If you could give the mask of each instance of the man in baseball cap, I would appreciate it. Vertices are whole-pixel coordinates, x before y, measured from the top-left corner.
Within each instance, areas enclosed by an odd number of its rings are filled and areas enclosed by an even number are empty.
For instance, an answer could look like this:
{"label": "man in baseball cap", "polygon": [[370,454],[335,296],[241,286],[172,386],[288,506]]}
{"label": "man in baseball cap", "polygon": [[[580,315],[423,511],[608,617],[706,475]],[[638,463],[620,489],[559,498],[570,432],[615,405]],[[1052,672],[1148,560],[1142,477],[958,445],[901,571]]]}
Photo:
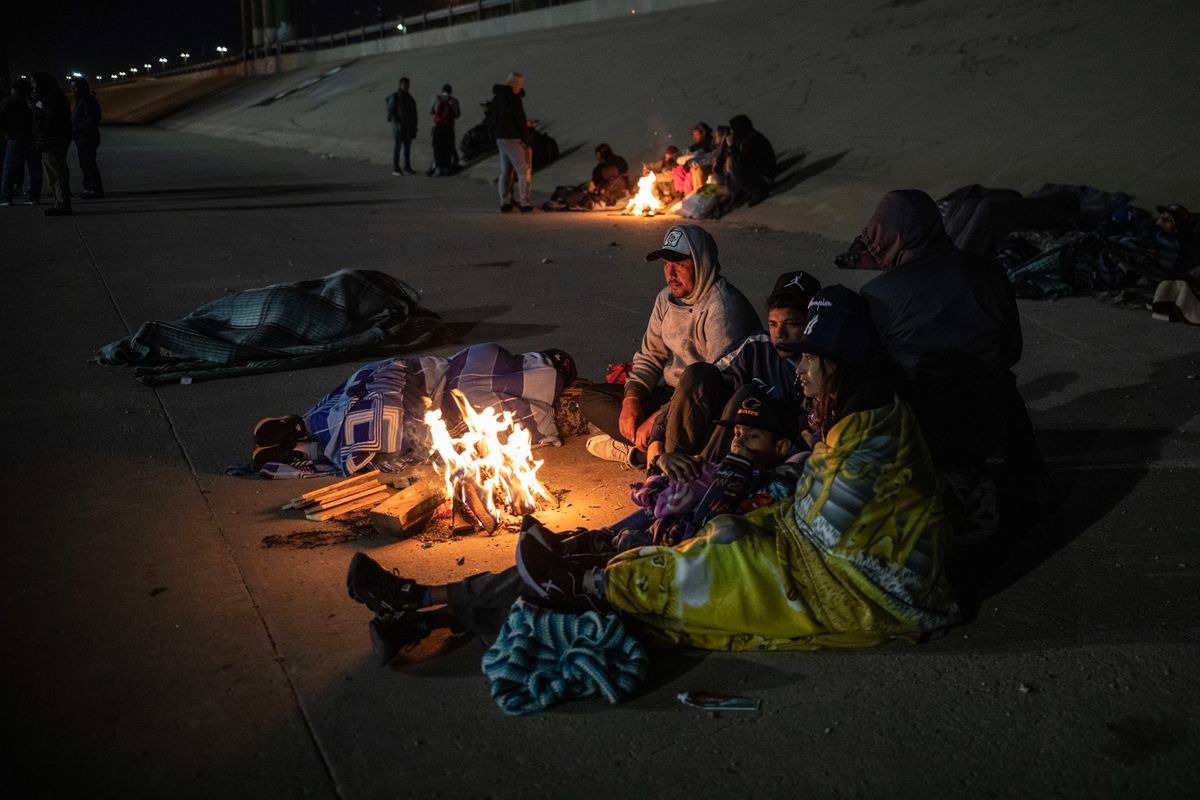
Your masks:
{"label": "man in baseball cap", "polygon": [[[716,243],[708,232],[696,225],[686,224],[668,228],[659,247],[648,254],[647,261],[661,260],[666,285],[656,297],[641,345],[634,356],[625,386],[597,383],[585,390],[579,401],[584,416],[605,434],[589,438],[588,451],[600,458],[644,465],[644,452],[649,443],[655,415],[671,398],[688,368],[698,363],[717,363],[762,326],[757,314],[743,293],[722,277]],[[695,444],[690,420],[702,417],[710,421],[727,398],[721,398],[713,410],[693,408],[693,401],[708,402],[690,391],[678,414],[665,421],[665,438],[669,445],[679,444],[695,453],[704,443]]]}

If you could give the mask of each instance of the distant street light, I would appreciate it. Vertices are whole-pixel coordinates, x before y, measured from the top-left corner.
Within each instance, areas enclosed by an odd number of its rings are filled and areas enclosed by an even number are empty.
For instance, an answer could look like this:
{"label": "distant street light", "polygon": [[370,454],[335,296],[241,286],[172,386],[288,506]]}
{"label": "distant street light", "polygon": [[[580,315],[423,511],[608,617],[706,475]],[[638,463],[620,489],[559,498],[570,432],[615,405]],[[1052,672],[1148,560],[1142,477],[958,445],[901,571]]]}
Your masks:
{"label": "distant street light", "polygon": [[402,33],[406,32],[406,27],[401,23],[396,25],[396,30]]}
{"label": "distant street light", "polygon": [[72,72],[72,77],[78,78],[82,78],[83,76],[81,72],[75,71],[76,72]]}
{"label": "distant street light", "polygon": [[184,52],[180,52],[180,56],[184,61],[186,67],[188,63],[188,59],[190,59],[190,53]]}
{"label": "distant street light", "polygon": [[158,60],[161,66],[161,70],[165,73],[166,66],[168,62],[168,59],[164,57],[160,57]]}
{"label": "distant street light", "polygon": [[129,72],[133,73],[137,73],[138,71],[139,70],[135,67],[131,67],[130,69],[129,67]]}
{"label": "distant street light", "polygon": [[224,46],[218,46],[214,49],[220,54],[220,58],[224,58],[226,53],[228,52],[228,48]]}
{"label": "distant street light", "polygon": [[144,63],[142,67],[148,71],[152,69],[152,64],[148,63]]}
{"label": "distant street light", "polygon": [[124,71],[119,71],[118,75],[123,77],[127,75],[128,74]]}
{"label": "distant street light", "polygon": [[99,82],[103,80],[103,76],[100,75],[96,75],[95,78],[96,81]]}
{"label": "distant street light", "polygon": [[111,74],[110,77],[111,79],[116,80],[119,76],[116,74]]}

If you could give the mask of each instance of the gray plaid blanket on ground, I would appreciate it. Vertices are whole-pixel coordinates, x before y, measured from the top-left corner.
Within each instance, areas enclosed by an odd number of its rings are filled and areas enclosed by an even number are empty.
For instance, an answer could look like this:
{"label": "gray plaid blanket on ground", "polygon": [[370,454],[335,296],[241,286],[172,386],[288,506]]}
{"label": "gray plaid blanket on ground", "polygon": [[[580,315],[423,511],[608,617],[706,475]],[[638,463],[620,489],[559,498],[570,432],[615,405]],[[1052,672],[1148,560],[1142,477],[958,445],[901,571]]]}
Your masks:
{"label": "gray plaid blanket on ground", "polygon": [[450,341],[449,331],[437,314],[419,306],[415,289],[385,273],[368,270],[341,270],[324,278],[252,289],[211,301],[178,321],[145,323],[134,335],[103,346],[94,362],[106,365],[132,365],[141,382],[153,385],[189,379],[196,381],[239,375],[296,369],[406,351]]}

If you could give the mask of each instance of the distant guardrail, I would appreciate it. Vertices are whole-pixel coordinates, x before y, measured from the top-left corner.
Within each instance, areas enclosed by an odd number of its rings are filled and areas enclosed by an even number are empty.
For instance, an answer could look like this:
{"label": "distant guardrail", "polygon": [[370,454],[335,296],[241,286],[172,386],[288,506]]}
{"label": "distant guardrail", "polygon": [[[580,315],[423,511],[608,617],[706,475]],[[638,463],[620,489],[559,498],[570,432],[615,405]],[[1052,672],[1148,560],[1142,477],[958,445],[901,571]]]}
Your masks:
{"label": "distant guardrail", "polygon": [[478,0],[474,2],[460,3],[421,13],[389,20],[381,20],[352,29],[324,35],[290,39],[280,42],[250,47],[242,53],[232,53],[222,58],[196,62],[184,66],[149,71],[112,80],[105,80],[104,85],[113,85],[142,79],[187,74],[233,65],[241,62],[269,58],[287,54],[332,48],[398,37],[433,29],[579,2],[583,0]]}

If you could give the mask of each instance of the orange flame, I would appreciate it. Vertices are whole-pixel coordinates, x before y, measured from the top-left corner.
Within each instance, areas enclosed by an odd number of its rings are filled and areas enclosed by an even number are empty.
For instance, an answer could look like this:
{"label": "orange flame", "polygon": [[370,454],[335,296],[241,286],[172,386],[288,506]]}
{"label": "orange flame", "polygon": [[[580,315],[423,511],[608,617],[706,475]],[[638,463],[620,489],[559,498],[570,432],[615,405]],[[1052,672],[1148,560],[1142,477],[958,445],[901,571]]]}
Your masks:
{"label": "orange flame", "polygon": [[512,514],[532,512],[539,499],[553,502],[549,492],[535,475],[544,462],[532,458],[531,433],[515,421],[512,412],[498,413],[490,406],[477,413],[458,389],[452,389],[451,394],[459,408],[468,430],[456,439],[449,434],[439,409],[428,410],[424,419],[431,433],[433,451],[441,458],[448,496],[453,497],[459,481],[468,480],[476,484],[493,518],[500,520],[500,507]]}
{"label": "orange flame", "polygon": [[637,216],[643,215],[652,216],[662,209],[662,204],[658,199],[653,190],[656,184],[657,176],[652,170],[638,180],[638,190],[635,196],[629,200],[624,212]]}

